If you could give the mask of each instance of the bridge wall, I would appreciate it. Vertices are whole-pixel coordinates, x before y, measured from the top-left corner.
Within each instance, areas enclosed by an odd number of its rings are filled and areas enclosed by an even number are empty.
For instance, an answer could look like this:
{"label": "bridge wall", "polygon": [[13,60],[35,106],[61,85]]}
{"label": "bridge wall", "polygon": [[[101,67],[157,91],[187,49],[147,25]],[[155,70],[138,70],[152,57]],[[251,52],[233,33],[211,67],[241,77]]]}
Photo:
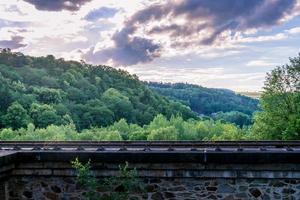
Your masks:
{"label": "bridge wall", "polygon": [[[132,199],[148,199],[152,200],[169,199],[189,199],[191,200],[200,199],[299,199],[300,193],[299,165],[295,164],[280,164],[276,165],[268,164],[251,165],[243,164],[210,164],[188,163],[153,163],[149,164],[135,163],[131,163],[129,168],[136,168],[139,174],[140,181],[145,187],[145,193],[132,194]],[[60,199],[65,199],[76,200],[83,199],[82,195],[84,191],[76,183],[74,170],[69,163],[69,160],[65,162],[37,162],[17,163],[3,169],[7,176],[2,177],[2,188],[0,191],[5,192],[2,199],[9,199],[13,200],[20,199],[49,199],[53,200]],[[100,182],[106,176],[114,176],[118,171],[118,165],[124,163],[94,163],[92,170]],[[98,187],[99,196],[106,194],[104,188]]]}
{"label": "bridge wall", "polygon": [[[170,199],[187,199],[191,200],[202,199],[223,199],[227,200],[240,199],[264,199],[268,200],[279,199],[299,199],[299,189],[300,185],[298,180],[278,179],[274,180],[266,179],[248,179],[202,178],[157,178],[155,179],[142,179],[142,181],[147,183],[147,191],[143,194],[131,194],[132,199],[149,199],[153,200]],[[83,199],[82,194],[84,191],[80,189],[76,186],[74,178],[64,177],[28,176],[23,176],[21,177],[11,177],[6,183],[8,188],[11,188],[8,192],[8,199],[67,199],[78,200]],[[104,191],[99,187],[99,195],[105,195]]]}
{"label": "bridge wall", "polygon": [[[0,148],[0,200],[18,200],[22,199],[49,200],[75,200],[83,199],[84,190],[76,182],[75,171],[69,162],[77,158],[84,163],[90,159],[92,163],[92,171],[100,182],[105,178],[117,175],[120,166],[128,161],[130,170],[136,168],[141,185],[146,189],[143,193],[131,194],[131,200],[139,200],[143,199],[154,200],[167,199],[171,200],[180,199],[192,200],[201,199],[267,199],[300,199],[300,142],[291,146],[284,144],[267,146],[255,143],[241,149],[240,145],[217,148],[210,146],[204,147],[200,146],[195,149],[196,145],[176,146],[170,142],[171,148],[149,144],[148,148],[138,145],[131,144],[129,148],[124,148],[118,144],[99,148],[99,144],[92,145],[88,143],[84,148],[65,144],[57,147],[58,144],[48,144],[38,148],[29,145],[20,147],[9,144],[3,144]],[[98,187],[99,199],[106,196],[105,187]],[[119,191],[120,189],[117,184],[114,190]]]}

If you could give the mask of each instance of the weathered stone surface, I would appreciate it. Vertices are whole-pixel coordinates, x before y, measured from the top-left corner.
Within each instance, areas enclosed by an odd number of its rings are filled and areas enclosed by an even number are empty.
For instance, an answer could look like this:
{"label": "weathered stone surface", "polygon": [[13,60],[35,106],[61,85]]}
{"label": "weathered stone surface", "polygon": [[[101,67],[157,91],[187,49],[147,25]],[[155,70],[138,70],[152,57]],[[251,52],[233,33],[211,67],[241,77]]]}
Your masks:
{"label": "weathered stone surface", "polygon": [[30,198],[28,199],[32,198],[32,192],[30,191],[25,191],[24,190],[23,195],[25,198]]}
{"label": "weathered stone surface", "polygon": [[206,190],[211,191],[216,191],[217,189],[217,187],[206,187]]}
{"label": "weathered stone surface", "polygon": [[61,193],[61,190],[58,186],[54,185],[52,187],[51,185],[51,190],[55,193]]}
{"label": "weathered stone surface", "polygon": [[42,187],[48,187],[48,184],[42,181],[41,184]]}
{"label": "weathered stone surface", "polygon": [[158,187],[156,184],[150,184],[152,185],[147,185],[145,189],[146,189],[147,192],[155,192]]}
{"label": "weathered stone surface", "polygon": [[218,198],[216,195],[212,194],[211,194],[206,198],[213,200],[217,200]]}
{"label": "weathered stone surface", "polygon": [[172,187],[167,190],[171,191],[184,191],[185,189],[185,187],[179,186],[177,187]]}
{"label": "weathered stone surface", "polygon": [[294,189],[290,188],[283,188],[282,193],[285,195],[290,194],[294,194],[296,191]]}
{"label": "weathered stone surface", "polygon": [[235,197],[238,199],[247,199],[248,198],[248,194],[246,193],[239,193],[235,194]]}
{"label": "weathered stone surface", "polygon": [[154,193],[151,197],[152,200],[163,200],[164,198],[162,194],[163,193],[156,192],[158,193]]}
{"label": "weathered stone surface", "polygon": [[[300,181],[288,181],[283,179],[275,180],[267,180],[243,179],[222,179],[218,178],[210,179],[188,178],[180,178],[172,179],[160,178],[153,181],[143,179],[141,179],[141,183],[145,185],[145,192],[143,193],[131,194],[130,198],[134,200],[161,200],[165,199],[170,200],[183,199],[187,200],[208,199],[242,200],[255,199],[271,200],[275,199],[298,199],[300,192]],[[22,199],[55,200],[78,200],[83,199],[81,195],[85,192],[77,183],[76,185],[75,177],[68,177],[68,179],[61,177],[35,177],[27,176],[25,177],[11,177],[7,182],[10,200]],[[104,187],[98,187],[97,190],[100,196],[107,196],[107,192]],[[116,185],[116,190],[124,190],[117,187]],[[101,182],[101,177],[98,182]],[[275,183],[276,187],[273,186]]]}
{"label": "weathered stone surface", "polygon": [[175,194],[171,192],[164,192],[164,197],[167,198],[172,198],[176,197],[176,194]]}
{"label": "weathered stone surface", "polygon": [[224,200],[233,200],[234,199],[234,195],[227,195],[229,196],[225,196]]}
{"label": "weathered stone surface", "polygon": [[254,196],[256,198],[262,195],[261,191],[259,189],[255,188],[250,188],[249,191],[253,197]]}
{"label": "weathered stone surface", "polygon": [[270,182],[270,186],[277,187],[282,187],[286,185],[287,184],[282,181],[278,180],[274,180]]}
{"label": "weathered stone surface", "polygon": [[44,196],[51,200],[58,200],[59,198],[60,197],[56,194],[51,192],[46,192],[45,191]]}
{"label": "weathered stone surface", "polygon": [[218,187],[218,192],[221,193],[233,193],[235,190],[235,188],[234,188],[228,184],[223,184]]}

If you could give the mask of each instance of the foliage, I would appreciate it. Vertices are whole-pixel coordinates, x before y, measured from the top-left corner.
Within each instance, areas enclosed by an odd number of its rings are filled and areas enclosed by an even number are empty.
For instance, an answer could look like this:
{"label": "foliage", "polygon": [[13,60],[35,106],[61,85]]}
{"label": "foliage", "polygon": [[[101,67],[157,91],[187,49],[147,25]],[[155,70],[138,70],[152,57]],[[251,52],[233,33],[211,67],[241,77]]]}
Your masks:
{"label": "foliage", "polygon": [[[260,108],[257,100],[237,94],[229,90],[219,89],[211,89],[189,84],[180,83],[176,84],[147,83],[148,86],[139,81],[137,77],[126,72],[105,66],[93,66],[82,62],[68,61],[57,59],[50,55],[45,57],[32,57],[2,49],[0,53],[0,140],[126,140],[249,140],[272,139],[282,140],[291,139],[299,139],[300,129],[300,56],[290,59],[290,63],[275,69],[267,75],[264,91],[259,100]],[[254,120],[254,126],[250,126]]]}
{"label": "foliage", "polygon": [[6,115],[5,114],[3,118],[4,124],[5,124],[13,129],[18,129],[24,127],[25,127],[30,123],[31,119],[28,114],[26,110],[24,109],[22,105],[17,102],[15,102],[10,106],[8,107]]}
{"label": "foliage", "polygon": [[217,112],[224,112],[237,111],[251,116],[254,111],[258,110],[258,100],[249,97],[234,93],[233,91],[226,89],[219,89],[207,88],[196,85],[183,83],[177,83],[173,84],[169,83],[162,83],[151,82],[147,83],[149,87],[160,94],[170,98],[181,102],[190,107],[191,109],[199,114],[210,115]]}
{"label": "foliage", "polygon": [[169,127],[165,127],[156,129],[151,131],[147,138],[149,140],[178,140],[178,132],[175,127],[171,126]]}
{"label": "foliage", "polygon": [[48,125],[55,124],[59,124],[62,120],[61,116],[60,116],[57,114],[55,109],[51,105],[45,104],[32,103],[30,109],[30,115],[33,120],[34,124],[38,126],[39,127],[47,127]]}
{"label": "foliage", "polygon": [[241,127],[243,126],[247,126],[251,124],[251,117],[249,115],[236,111],[233,111],[229,112],[225,112],[227,113],[221,112],[219,112],[212,114],[212,118],[215,120],[219,120],[224,122],[233,123]]}
{"label": "foliage", "polygon": [[275,139],[279,140],[294,139],[300,139],[300,53],[299,56],[295,58],[290,58],[290,63],[276,68],[270,73],[267,74],[267,76],[264,88],[264,92],[260,99],[260,103],[262,110],[262,112],[257,113],[254,119],[255,122],[253,128],[253,132],[257,135],[264,139]]}
{"label": "foliage", "polygon": [[[89,160],[86,164],[81,163],[77,158],[73,161],[71,161],[72,166],[76,171],[76,180],[83,189],[87,191],[84,193],[84,197],[88,200],[116,200],[125,199],[123,200],[129,199],[129,194],[136,192],[143,192],[144,190],[143,185],[139,181],[137,177],[137,172],[135,169],[129,170],[127,161],[124,166],[119,165],[119,171],[117,176],[106,178],[101,182],[96,179],[91,170],[91,164]],[[101,196],[97,195],[97,188],[104,188],[109,193]]]}
{"label": "foliage", "polygon": [[162,115],[158,115],[147,125],[141,126],[128,123],[124,118],[112,125],[105,127],[96,127],[83,130],[80,132],[77,131],[74,124],[58,125],[50,125],[45,128],[39,128],[30,123],[26,128],[22,128],[13,131],[11,128],[5,128],[0,131],[0,140],[68,140],[66,141],[75,140],[95,140],[99,141],[112,140],[118,141],[123,140],[230,140],[253,139],[260,139],[256,135],[250,134],[248,128],[239,128],[233,124],[210,120],[185,120],[180,116],[173,116],[169,119]]}
{"label": "foliage", "polygon": [[119,171],[117,176],[110,177],[105,179],[104,182],[104,187],[105,185],[107,189],[108,187],[108,191],[111,191],[108,196],[105,197],[105,200],[116,200],[125,199],[123,200],[129,199],[129,195],[135,192],[144,192],[144,188],[142,184],[138,179],[137,177],[137,173],[136,169],[129,170],[128,166],[128,162],[126,162],[124,166],[120,165],[119,167]]}
{"label": "foliage", "polygon": [[[148,124],[156,115],[161,113],[169,118],[173,115],[180,114],[184,119],[197,118],[196,113],[192,112],[187,106],[167,99],[154,92],[138,80],[136,76],[124,71],[101,65],[97,66],[93,66],[82,62],[68,61],[61,59],[56,59],[50,55],[43,57],[32,57],[23,55],[22,53],[12,52],[8,49],[0,49],[0,113],[2,117],[8,115],[12,110],[11,106],[15,109],[14,102],[18,102],[26,111],[21,113],[27,113],[36,127],[41,128],[45,128],[50,125],[61,125],[66,124],[65,118],[67,117],[69,122],[73,122],[79,131],[93,127],[109,126],[123,118],[128,122],[141,125]],[[22,122],[16,119],[0,120],[0,128],[14,128],[26,127],[28,122],[27,118]],[[11,123],[15,121],[16,125]]]}
{"label": "foliage", "polygon": [[98,186],[97,180],[91,171],[91,165],[90,161],[84,164],[79,161],[77,157],[74,161],[71,161],[72,167],[75,168],[76,172],[76,180],[82,188],[83,187],[86,191],[87,192],[83,193],[84,197],[88,200],[97,200],[99,199],[96,190]]}

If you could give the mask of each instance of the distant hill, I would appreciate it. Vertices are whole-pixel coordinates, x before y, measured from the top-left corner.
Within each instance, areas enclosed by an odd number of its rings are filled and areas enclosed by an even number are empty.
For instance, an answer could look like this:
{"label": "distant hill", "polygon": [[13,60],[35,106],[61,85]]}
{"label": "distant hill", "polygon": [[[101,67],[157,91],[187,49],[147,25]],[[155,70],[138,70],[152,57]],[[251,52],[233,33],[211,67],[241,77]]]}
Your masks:
{"label": "distant hill", "polygon": [[179,101],[188,106],[194,111],[201,115],[207,115],[209,116],[214,113],[221,112],[228,112],[235,111],[250,115],[255,111],[258,110],[258,100],[243,95],[237,94],[231,90],[225,89],[218,89],[202,87],[197,85],[181,83],[174,83],[176,84],[166,83],[148,82],[147,85],[154,91],[158,92],[158,93],[171,99]]}
{"label": "distant hill", "polygon": [[25,126],[30,122],[34,123],[36,127],[45,127],[50,124],[61,124],[73,122],[79,130],[97,126],[107,126],[122,118],[126,119],[128,123],[135,123],[141,125],[149,123],[154,117],[160,113],[168,117],[178,114],[182,115],[184,119],[192,118],[196,118],[196,113],[192,112],[189,107],[177,102],[168,99],[151,90],[138,80],[137,76],[128,74],[128,72],[101,65],[97,66],[90,65],[82,62],[68,61],[61,59],[56,59],[51,55],[44,57],[36,57],[26,56],[21,53],[12,52],[8,49],[2,49],[0,53],[0,128],[7,127],[19,128]]}

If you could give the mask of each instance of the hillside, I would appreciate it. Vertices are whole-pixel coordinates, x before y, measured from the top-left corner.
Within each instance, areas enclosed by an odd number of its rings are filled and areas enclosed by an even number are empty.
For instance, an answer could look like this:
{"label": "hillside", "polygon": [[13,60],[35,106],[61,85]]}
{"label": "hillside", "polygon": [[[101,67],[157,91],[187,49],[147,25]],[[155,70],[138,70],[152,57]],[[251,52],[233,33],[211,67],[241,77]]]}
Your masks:
{"label": "hillside", "polygon": [[219,112],[228,112],[235,111],[250,115],[255,111],[258,110],[258,100],[242,95],[236,93],[230,90],[226,89],[219,89],[207,88],[192,84],[178,83],[173,84],[169,83],[164,83],[148,82],[148,87],[160,94],[175,100],[177,100],[190,107],[191,109],[199,114],[208,115]]}
{"label": "hillside", "polygon": [[149,123],[156,115],[160,113],[168,117],[172,115],[180,114],[185,119],[192,118],[196,118],[196,114],[187,107],[180,103],[171,101],[166,98],[159,95],[140,82],[136,76],[131,75],[124,71],[105,66],[94,66],[83,63],[72,61],[65,61],[62,59],[56,59],[50,55],[43,57],[32,57],[17,53],[12,52],[8,49],[2,49],[0,53],[0,128],[7,127],[17,128],[24,127],[29,123],[33,123],[37,127],[46,127],[51,124],[61,125],[73,122],[76,126],[78,130],[98,126],[105,126],[110,125],[123,118],[127,120],[127,122],[141,125]]}

